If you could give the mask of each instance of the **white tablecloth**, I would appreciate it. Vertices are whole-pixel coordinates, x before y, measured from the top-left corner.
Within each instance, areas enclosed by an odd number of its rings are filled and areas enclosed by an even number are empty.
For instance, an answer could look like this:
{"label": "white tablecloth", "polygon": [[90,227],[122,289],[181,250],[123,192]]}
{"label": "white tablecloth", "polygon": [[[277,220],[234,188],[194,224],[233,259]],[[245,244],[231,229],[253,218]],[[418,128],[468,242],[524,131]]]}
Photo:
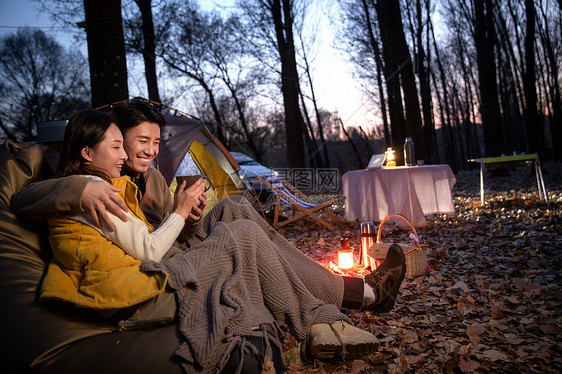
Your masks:
{"label": "white tablecloth", "polygon": [[[406,216],[415,227],[423,227],[427,225],[425,215],[437,213],[454,213],[454,206],[451,193],[456,179],[449,166],[450,165],[431,165],[421,166],[355,170],[347,172],[342,176],[343,192],[346,197],[346,220],[351,221],[368,221],[379,222],[390,214],[400,214]],[[395,220],[399,225],[404,226],[399,220]]]}

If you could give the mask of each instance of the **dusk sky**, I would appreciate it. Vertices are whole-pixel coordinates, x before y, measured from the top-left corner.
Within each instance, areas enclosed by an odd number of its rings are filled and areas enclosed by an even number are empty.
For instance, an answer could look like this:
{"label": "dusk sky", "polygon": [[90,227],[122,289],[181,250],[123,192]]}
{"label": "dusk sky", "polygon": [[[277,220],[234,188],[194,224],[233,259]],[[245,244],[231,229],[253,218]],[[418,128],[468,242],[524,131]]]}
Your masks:
{"label": "dusk sky", "polygon": [[[364,101],[358,88],[352,78],[349,65],[345,64],[341,55],[341,51],[337,51],[332,47],[333,41],[333,32],[329,29],[329,25],[322,25],[320,34],[318,52],[314,62],[315,66],[315,89],[320,105],[328,110],[337,110],[345,125],[364,125],[366,113],[366,108],[362,105]],[[86,54],[85,38],[81,43],[68,36],[68,30],[63,30],[61,26],[57,26],[54,21],[50,19],[49,15],[39,12],[40,6],[37,1],[27,0],[0,0],[0,37],[17,31],[19,27],[41,28],[46,34],[53,37],[66,47],[79,47],[82,53]],[[128,83],[132,96],[142,95],[144,89],[142,81]],[[217,1],[211,0],[201,0],[203,9],[209,10],[215,8]],[[330,9],[323,8],[322,12],[326,12],[324,19],[334,19],[329,15]],[[182,107],[181,110],[189,110]],[[225,0],[219,3],[224,4]]]}

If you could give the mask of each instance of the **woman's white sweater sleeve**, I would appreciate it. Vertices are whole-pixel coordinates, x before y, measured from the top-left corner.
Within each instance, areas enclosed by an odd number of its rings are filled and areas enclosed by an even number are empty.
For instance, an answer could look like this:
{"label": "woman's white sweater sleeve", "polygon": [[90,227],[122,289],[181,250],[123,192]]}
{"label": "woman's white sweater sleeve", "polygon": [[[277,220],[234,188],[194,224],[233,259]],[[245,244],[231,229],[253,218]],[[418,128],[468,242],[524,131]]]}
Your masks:
{"label": "woman's white sweater sleeve", "polygon": [[128,222],[124,222],[119,218],[108,211],[109,218],[115,226],[114,232],[110,232],[104,224],[102,229],[97,228],[89,215],[85,213],[69,216],[67,217],[86,224],[94,228],[101,233],[104,237],[118,245],[127,253],[136,259],[143,261],[149,260],[160,261],[171,247],[186,223],[180,215],[172,213],[165,217],[158,229],[149,234],[148,228],[144,222],[128,212],[126,214]]}

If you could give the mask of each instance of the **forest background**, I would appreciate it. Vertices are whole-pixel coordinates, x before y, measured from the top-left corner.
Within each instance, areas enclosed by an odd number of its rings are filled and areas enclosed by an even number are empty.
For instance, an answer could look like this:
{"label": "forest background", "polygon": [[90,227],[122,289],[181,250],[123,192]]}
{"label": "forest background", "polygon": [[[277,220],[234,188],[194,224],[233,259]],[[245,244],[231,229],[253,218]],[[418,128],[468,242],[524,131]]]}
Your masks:
{"label": "forest background", "polygon": [[[175,108],[189,98],[192,115],[201,119],[230,151],[243,151],[268,166],[299,168],[335,168],[344,171],[365,167],[372,153],[382,153],[388,146],[396,150],[400,165],[404,139],[411,136],[416,146],[416,158],[429,163],[448,163],[455,171],[468,167],[467,158],[537,151],[543,160],[562,158],[562,0],[292,0],[234,0],[230,5],[207,11],[191,0],[36,0],[63,30],[87,41],[87,57],[74,48],[64,48],[46,29],[24,28],[0,38],[0,141],[24,142],[36,138],[36,122],[65,119],[79,109],[99,106],[129,98],[128,82],[146,80],[145,97]],[[323,24],[329,13],[333,18],[327,21],[337,29],[335,44],[353,68],[353,77],[362,88],[365,108],[372,114],[363,124],[346,125],[337,112],[321,106],[317,96],[318,78],[313,73],[321,61],[315,58]],[[141,69],[128,69],[134,60]],[[319,11],[330,6],[331,12]]]}

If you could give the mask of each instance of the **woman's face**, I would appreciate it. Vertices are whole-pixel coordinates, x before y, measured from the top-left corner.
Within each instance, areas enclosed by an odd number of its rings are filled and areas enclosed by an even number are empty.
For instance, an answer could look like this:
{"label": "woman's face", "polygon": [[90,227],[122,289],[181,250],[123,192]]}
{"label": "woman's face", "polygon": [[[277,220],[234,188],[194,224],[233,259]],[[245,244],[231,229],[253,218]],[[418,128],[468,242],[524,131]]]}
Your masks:
{"label": "woman's face", "polygon": [[93,147],[86,147],[82,149],[82,157],[93,166],[103,171],[111,178],[115,178],[120,177],[122,166],[127,159],[127,155],[123,147],[123,137],[118,127],[112,123],[107,130],[102,141]]}

